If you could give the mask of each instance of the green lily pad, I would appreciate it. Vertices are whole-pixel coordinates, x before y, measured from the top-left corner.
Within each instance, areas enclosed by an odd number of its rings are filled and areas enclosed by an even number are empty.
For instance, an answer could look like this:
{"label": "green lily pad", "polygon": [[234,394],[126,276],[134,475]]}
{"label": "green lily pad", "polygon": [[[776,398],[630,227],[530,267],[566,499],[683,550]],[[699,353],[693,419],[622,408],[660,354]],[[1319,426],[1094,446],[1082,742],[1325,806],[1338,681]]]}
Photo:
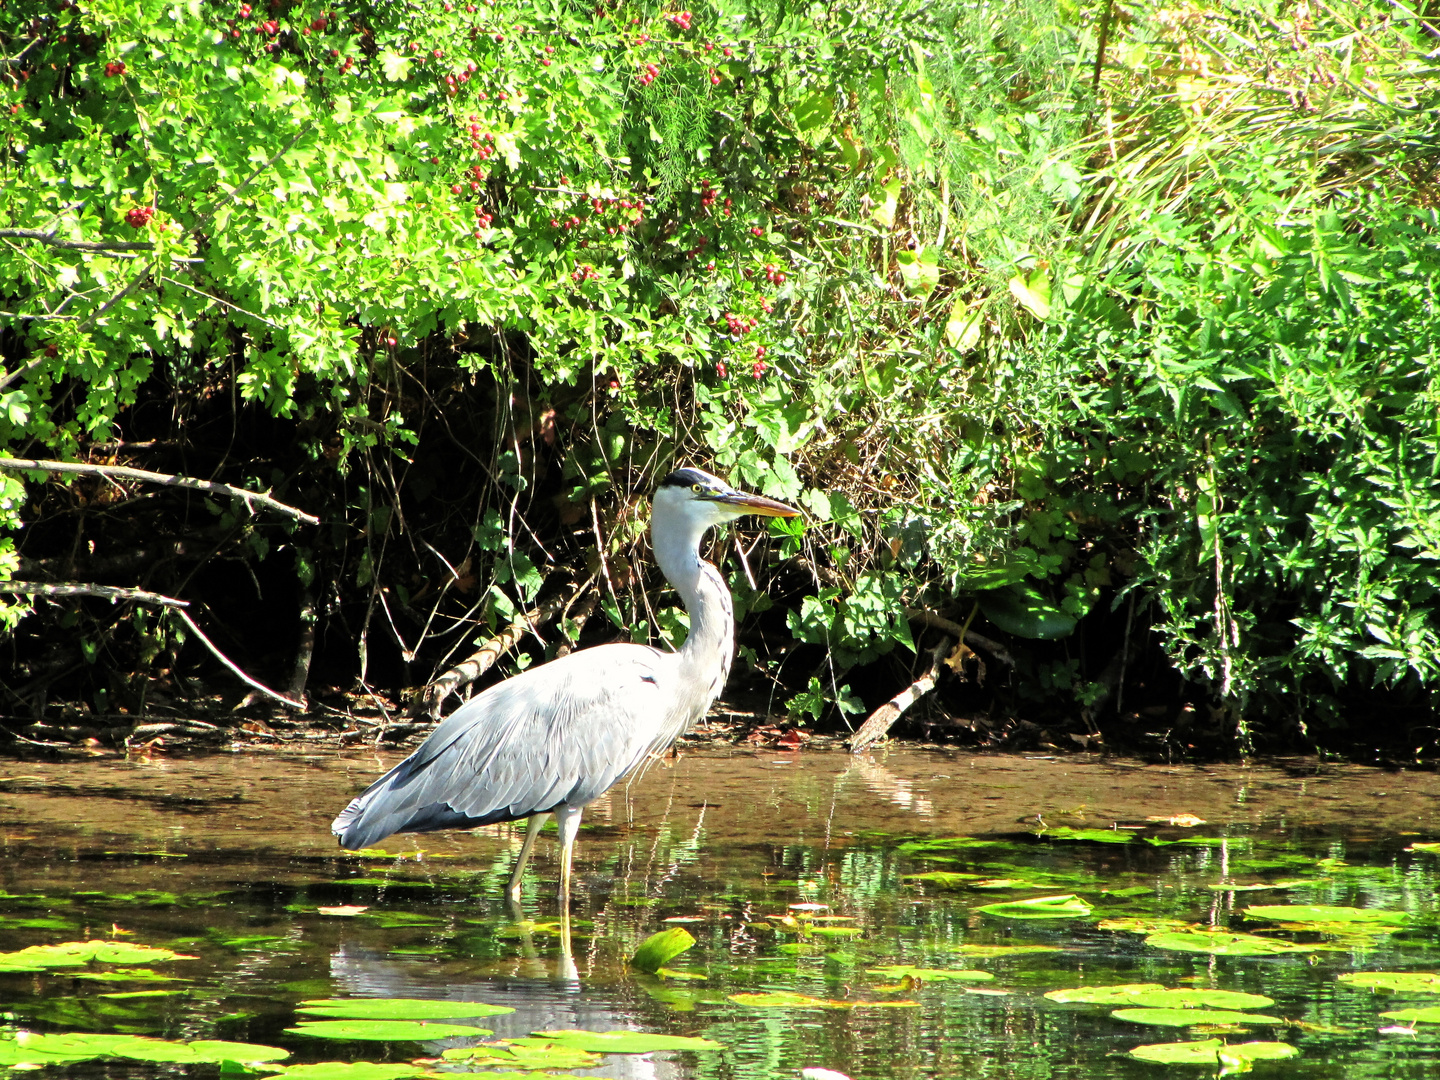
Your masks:
{"label": "green lily pad", "polygon": [[940,852],[962,850],[1009,848],[1016,846],[1008,841],[979,839],[970,837],[954,837],[912,841],[900,844],[896,850],[903,855],[924,855],[931,852]]}
{"label": "green lily pad", "polygon": [[99,1057],[110,1057],[141,1061],[166,1063],[273,1062],[288,1057],[290,1053],[284,1049],[260,1045],[207,1040],[186,1043],[124,1034],[73,1033],[43,1034],[19,1031],[13,1041],[0,1039],[0,1062],[11,1065],[48,1058],[54,1060],[82,1060]]}
{"label": "green lily pad", "polygon": [[1073,894],[1031,898],[1026,900],[986,905],[975,910],[994,916],[1015,919],[1064,919],[1090,916],[1092,909],[1091,905]]}
{"label": "green lily pad", "polygon": [[902,875],[902,880],[928,882],[944,887],[958,887],[969,883],[981,877],[981,875],[970,873],[962,873],[946,871],[932,871]]}
{"label": "green lily pad", "polygon": [[1299,1051],[1291,1045],[1277,1042],[1254,1042],[1235,1044],[1226,1044],[1217,1039],[1203,1041],[1144,1045],[1131,1049],[1130,1054],[1139,1059],[1162,1064],[1178,1064],[1213,1065],[1290,1058],[1298,1055]]}
{"label": "green lily pad", "polygon": [[944,969],[921,968],[903,965],[889,965],[867,969],[868,973],[896,980],[906,977],[922,980],[981,982],[994,980],[995,976],[991,973],[978,970]]}
{"label": "green lily pad", "polygon": [[333,1019],[392,1020],[423,1020],[471,1018],[514,1013],[514,1008],[478,1002],[423,999],[350,998],[346,999],[315,999],[303,1001],[297,1006],[296,1012]]}
{"label": "green lily pad", "polygon": [[1337,976],[1338,981],[1362,988],[1389,990],[1404,993],[1440,993],[1440,973],[1428,972],[1348,972]]}
{"label": "green lily pad", "polygon": [[602,1065],[602,1055],[593,1052],[562,1046],[539,1039],[516,1039],[478,1046],[452,1048],[442,1051],[442,1058],[448,1061],[464,1062],[469,1066],[477,1068],[508,1068],[524,1070],[590,1069]]}
{"label": "green lily pad", "polygon": [[334,1062],[311,1063],[286,1067],[279,1075],[288,1080],[396,1080],[400,1078],[429,1075],[428,1066],[416,1063],[378,1063],[361,1061],[352,1063]]}
{"label": "green lily pad", "polygon": [[998,957],[1062,951],[1059,946],[1045,945],[1006,945],[962,944],[949,947],[949,951],[960,953],[964,955],[980,957]]}
{"label": "green lily pad", "polygon": [[1103,919],[1096,926],[1103,930],[1112,930],[1131,933],[1150,934],[1186,931],[1199,928],[1199,924],[1186,920],[1162,917],[1120,917]]}
{"label": "green lily pad", "polygon": [[1112,1011],[1110,1015],[1115,1019],[1142,1024],[1177,1027],[1189,1027],[1201,1025],[1285,1024],[1283,1019],[1267,1015],[1218,1009],[1184,1008],[1127,1008]]}
{"label": "green lily pad", "polygon": [[1083,987],[1051,991],[1043,995],[1048,999],[1063,1003],[1104,1004],[1121,1004],[1153,1009],[1224,1009],[1239,1010],[1264,1008],[1274,1004],[1273,999],[1259,995],[1219,990],[1168,989],[1156,984],[1120,984],[1107,986]]}
{"label": "green lily pad", "polygon": [[806,927],[805,931],[806,935],[833,938],[850,938],[862,936],[864,932],[862,928],[856,927],[834,926],[811,926]]}
{"label": "green lily pad", "polygon": [[682,927],[677,926],[648,936],[636,950],[630,959],[630,964],[643,971],[654,973],[673,959],[693,947],[696,942],[694,937]]}
{"label": "green lily pad", "polygon": [[285,1029],[286,1033],[328,1039],[366,1041],[425,1041],[457,1037],[475,1037],[491,1035],[492,1031],[482,1028],[446,1023],[408,1020],[323,1020],[319,1021],[301,1021],[293,1027]]}
{"label": "green lily pad", "polygon": [[188,982],[188,980],[165,974],[146,968],[131,968],[120,971],[66,973],[68,977],[84,980],[104,982],[142,982],[177,981]]}
{"label": "green lily pad", "polygon": [[147,964],[178,959],[197,959],[168,949],[100,940],[84,942],[73,942],[43,946],[33,946],[13,952],[0,953],[0,971],[38,971],[55,968],[81,967],[93,962],[121,965]]}
{"label": "green lily pad", "polygon": [[1408,912],[1368,908],[1314,905],[1268,905],[1247,907],[1243,913],[1249,919],[1301,923],[1361,923],[1400,926],[1412,921]]}
{"label": "green lily pad", "polygon": [[1144,943],[1159,948],[1174,951],[1197,952],[1234,956],[1262,956],[1314,952],[1319,946],[1303,945],[1254,935],[1224,931],[1197,931],[1199,930],[1153,934],[1147,937]]}
{"label": "green lily pad", "polygon": [[663,1051],[686,1050],[706,1051],[724,1049],[722,1044],[706,1038],[664,1035],[625,1029],[615,1029],[607,1031],[565,1030],[536,1031],[532,1033],[534,1038],[541,1039],[560,1047],[602,1054],[611,1053],[646,1053]]}
{"label": "green lily pad", "polygon": [[185,990],[174,988],[167,988],[163,989],[157,989],[130,991],[121,991],[102,993],[100,997],[109,999],[120,1000],[176,996],[186,993]]}
{"label": "green lily pad", "polygon": [[876,1001],[821,999],[791,992],[769,992],[765,993],[741,993],[729,995],[728,1000],[747,1006],[761,1008],[819,1008],[842,1009],[896,1007],[918,1007],[918,1003],[913,1001]]}
{"label": "green lily pad", "polygon": [[1243,842],[1235,838],[1209,837],[1185,837],[1169,839],[1154,836],[1145,838],[1145,842],[1156,847],[1179,845],[1184,846],[1217,847],[1228,845],[1234,845]]}
{"label": "green lily pad", "polygon": [[1414,1008],[1402,1010],[1382,1012],[1380,1015],[1385,1018],[1405,1021],[1411,1023],[1440,1023],[1440,1007]]}
{"label": "green lily pad", "polygon": [[1078,829],[1066,826],[1058,826],[1035,834],[1040,838],[1045,840],[1094,843],[1123,844],[1130,843],[1134,838],[1133,834],[1127,831],[1093,828]]}
{"label": "green lily pad", "polygon": [[1440,842],[1416,842],[1406,848],[1406,851],[1435,853],[1440,851]]}

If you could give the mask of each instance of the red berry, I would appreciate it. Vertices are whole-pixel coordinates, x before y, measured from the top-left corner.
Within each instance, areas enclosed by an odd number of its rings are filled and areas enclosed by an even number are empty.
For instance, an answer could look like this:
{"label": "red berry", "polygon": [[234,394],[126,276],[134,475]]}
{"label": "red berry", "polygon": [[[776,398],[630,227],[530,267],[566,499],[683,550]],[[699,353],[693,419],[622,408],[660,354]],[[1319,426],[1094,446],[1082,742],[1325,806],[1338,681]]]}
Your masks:
{"label": "red berry", "polygon": [[724,379],[728,378],[726,364],[722,361],[716,363],[716,372],[719,378]]}
{"label": "red berry", "polygon": [[392,336],[386,338],[386,344],[388,348],[392,349],[396,348],[398,343],[396,338]]}

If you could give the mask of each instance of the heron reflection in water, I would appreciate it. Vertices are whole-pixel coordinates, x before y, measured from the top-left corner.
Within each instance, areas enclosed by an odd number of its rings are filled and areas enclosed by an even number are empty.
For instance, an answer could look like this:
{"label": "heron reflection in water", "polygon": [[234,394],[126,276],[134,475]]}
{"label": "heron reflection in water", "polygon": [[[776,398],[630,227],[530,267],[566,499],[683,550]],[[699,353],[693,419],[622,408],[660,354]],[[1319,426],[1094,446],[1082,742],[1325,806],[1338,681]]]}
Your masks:
{"label": "heron reflection in water", "polygon": [[568,914],[573,848],[584,808],[645,761],[665,750],[704,714],[723,688],[735,651],[732,598],[717,568],[699,557],[700,541],[709,529],[749,514],[788,519],[799,511],[766,497],[738,491],[720,479],[696,468],[681,468],[663,478],[653,498],[651,536],[656,562],[682,599],[689,616],[690,632],[678,652],[666,652],[644,645],[617,642],[585,649],[523,672],[477,695],[444,720],[417,750],[356,797],[331,825],[344,849],[366,848],[394,833],[467,828],[528,818],[528,830],[507,889],[513,902],[519,900],[523,871],[538,833],[550,815],[556,816],[561,846],[559,891],[562,916]]}

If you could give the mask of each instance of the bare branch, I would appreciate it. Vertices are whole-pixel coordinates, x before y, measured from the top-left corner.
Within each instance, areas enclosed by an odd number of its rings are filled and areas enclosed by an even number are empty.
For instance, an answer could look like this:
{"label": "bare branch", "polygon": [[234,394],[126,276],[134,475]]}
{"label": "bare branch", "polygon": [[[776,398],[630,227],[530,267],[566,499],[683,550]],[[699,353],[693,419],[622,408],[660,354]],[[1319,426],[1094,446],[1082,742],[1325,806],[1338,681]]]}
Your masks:
{"label": "bare branch", "polygon": [[931,663],[926,673],[890,700],[873,712],[850,739],[848,744],[851,753],[859,753],[884,736],[901,715],[934,688],[942,660],[951,647],[952,639],[946,637],[931,651]]}
{"label": "bare branch", "polygon": [[164,474],[123,466],[106,466],[83,463],[14,458],[0,458],[0,469],[15,471],[38,471],[103,476],[113,479],[130,479],[222,494],[245,500],[248,507],[255,503],[311,525],[319,524],[318,518],[274,499],[270,496],[219,482],[199,480],[191,477]]}
{"label": "bare branch", "polygon": [[0,583],[0,593],[24,595],[53,596],[65,596],[86,595],[107,598],[113,602],[124,601],[133,601],[177,608],[187,607],[189,602],[147,591],[85,583],[44,583],[12,580]]}
{"label": "bare branch", "polygon": [[963,639],[966,643],[980,647],[992,655],[995,659],[1008,666],[1013,667],[1015,662],[1013,657],[1004,646],[975,631],[961,625],[932,611],[923,609],[905,608],[905,614],[910,619],[960,638],[963,633]]}
{"label": "bare branch", "polygon": [[178,609],[177,614],[208,650],[247,685],[267,696],[291,708],[304,711],[308,708],[305,702],[295,700],[270,689],[249,676],[217,648],[183,609]]}
{"label": "bare branch", "polygon": [[101,253],[111,252],[154,251],[154,244],[147,242],[127,241],[114,241],[100,242],[68,240],[57,237],[55,233],[29,229],[0,228],[0,238],[11,238],[31,240],[64,249]]}

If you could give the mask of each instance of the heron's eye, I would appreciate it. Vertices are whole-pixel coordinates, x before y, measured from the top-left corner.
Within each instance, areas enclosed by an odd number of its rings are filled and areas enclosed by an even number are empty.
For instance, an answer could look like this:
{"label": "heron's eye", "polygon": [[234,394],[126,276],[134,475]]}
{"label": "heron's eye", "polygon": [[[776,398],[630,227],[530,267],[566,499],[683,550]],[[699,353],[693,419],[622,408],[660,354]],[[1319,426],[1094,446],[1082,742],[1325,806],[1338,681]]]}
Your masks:
{"label": "heron's eye", "polygon": [[692,490],[698,494],[703,494],[706,490],[704,485],[700,483],[692,484]]}

